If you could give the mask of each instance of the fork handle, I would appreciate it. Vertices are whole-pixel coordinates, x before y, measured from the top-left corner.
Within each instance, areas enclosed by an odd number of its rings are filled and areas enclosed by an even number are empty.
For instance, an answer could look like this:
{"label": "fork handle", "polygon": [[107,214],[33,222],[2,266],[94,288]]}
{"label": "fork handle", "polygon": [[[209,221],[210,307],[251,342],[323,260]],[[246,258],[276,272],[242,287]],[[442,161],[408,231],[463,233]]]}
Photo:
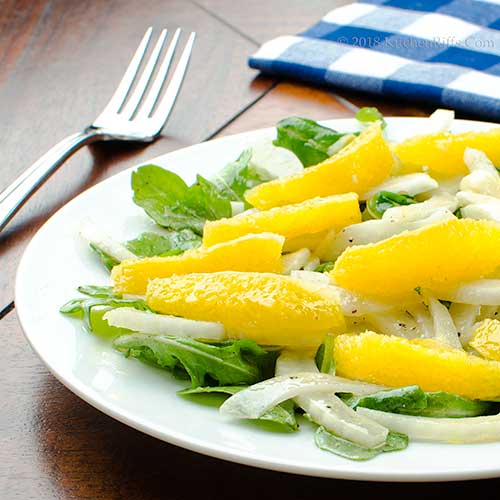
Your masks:
{"label": "fork handle", "polygon": [[83,146],[102,139],[106,136],[98,129],[89,128],[82,132],[71,135],[61,141],[52,148],[17,178],[4,190],[0,194],[0,232],[15,214],[27,200],[50,175],[70,156]]}

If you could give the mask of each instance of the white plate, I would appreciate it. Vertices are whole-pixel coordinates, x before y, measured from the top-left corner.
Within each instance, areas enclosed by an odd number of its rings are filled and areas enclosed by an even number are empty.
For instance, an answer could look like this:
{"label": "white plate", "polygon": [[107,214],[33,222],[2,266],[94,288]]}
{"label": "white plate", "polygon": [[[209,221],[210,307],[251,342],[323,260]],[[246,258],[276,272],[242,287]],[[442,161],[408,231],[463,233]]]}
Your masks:
{"label": "white plate", "polygon": [[[270,433],[247,424],[223,419],[215,408],[197,404],[177,396],[175,391],[187,385],[173,379],[168,373],[148,367],[135,360],[126,359],[109,345],[85,332],[78,323],[59,314],[59,306],[77,295],[76,286],[90,284],[108,284],[108,276],[77,234],[79,223],[86,216],[98,221],[102,228],[119,240],[129,239],[154,226],[131,200],[130,179],[131,169],[117,175],[84,192],[61,209],[40,229],[27,248],[19,267],[16,286],[16,305],[22,326],[31,345],[53,374],[73,392],[103,412],[132,427],[170,443],[214,457],[263,468],[315,476],[382,481],[423,481],[494,477],[500,475],[500,443],[469,445],[443,445],[412,442],[406,451],[381,455],[368,462],[352,462],[315,448],[311,428],[304,424],[299,432],[292,434]],[[153,161],[180,174],[188,182],[194,181],[196,172],[207,176],[237,157],[242,150],[259,138],[274,136],[273,128],[233,136],[197,145],[162,156]],[[399,140],[416,133],[425,133],[426,119],[412,118],[390,118],[387,131],[391,139]],[[493,125],[479,122],[455,121],[454,131],[483,130]],[[357,129],[355,120],[331,120],[325,124],[340,130],[353,130]]]}

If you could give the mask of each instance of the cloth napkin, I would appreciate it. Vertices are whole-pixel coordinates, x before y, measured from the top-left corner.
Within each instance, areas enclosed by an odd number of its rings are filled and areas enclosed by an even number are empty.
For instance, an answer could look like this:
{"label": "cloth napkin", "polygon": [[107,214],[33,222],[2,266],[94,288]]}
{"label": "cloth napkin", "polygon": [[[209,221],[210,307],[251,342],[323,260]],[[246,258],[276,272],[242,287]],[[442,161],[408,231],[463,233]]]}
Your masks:
{"label": "cloth napkin", "polygon": [[249,60],[249,65],[264,72],[282,77],[301,80],[317,84],[335,86],[437,105],[500,121],[500,0],[364,0],[332,10],[316,24],[297,36],[282,36],[265,43]]}

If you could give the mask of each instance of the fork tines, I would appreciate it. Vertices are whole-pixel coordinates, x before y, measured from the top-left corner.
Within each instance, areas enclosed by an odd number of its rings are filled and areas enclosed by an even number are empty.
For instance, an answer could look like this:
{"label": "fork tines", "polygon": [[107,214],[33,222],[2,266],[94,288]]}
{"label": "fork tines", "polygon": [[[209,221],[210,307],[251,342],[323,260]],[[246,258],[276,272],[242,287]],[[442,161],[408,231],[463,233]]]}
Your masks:
{"label": "fork tines", "polygon": [[[131,120],[133,118],[154,120],[160,126],[164,125],[172,109],[183,80],[189,61],[196,35],[195,31],[191,32],[163,97],[153,113],[165,83],[181,34],[181,28],[176,28],[154,79],[152,79],[156,69],[167,40],[167,29],[162,30],[147,62],[145,62],[147,50],[151,40],[153,28],[149,27],[139,45],[118,87],[104,110],[103,115],[107,113],[119,114],[121,119]],[[139,77],[139,68],[145,63],[144,68]]]}

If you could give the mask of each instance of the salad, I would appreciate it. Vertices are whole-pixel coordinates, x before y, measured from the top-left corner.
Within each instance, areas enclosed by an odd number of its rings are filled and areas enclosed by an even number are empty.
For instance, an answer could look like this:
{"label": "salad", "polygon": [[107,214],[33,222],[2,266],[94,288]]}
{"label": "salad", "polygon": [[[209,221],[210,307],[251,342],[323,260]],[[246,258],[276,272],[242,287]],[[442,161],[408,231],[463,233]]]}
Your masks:
{"label": "salad", "polygon": [[298,432],[305,418],[315,427],[314,442],[320,449],[353,460],[368,460],[382,453],[406,449],[409,439],[451,443],[468,443],[500,440],[500,174],[500,128],[457,134],[449,133],[454,117],[452,111],[438,110],[427,119],[428,133],[393,144],[385,138],[385,120],[376,108],[363,108],[357,113],[358,131],[337,131],[301,117],[283,119],[276,125],[276,138],[250,145],[239,157],[209,178],[199,177],[190,187],[176,174],[156,165],[143,165],[132,173],[133,200],[154,223],[156,229],[119,243],[90,220],[82,223],[81,234],[96,257],[110,272],[110,286],[79,286],[80,296],[61,306],[61,313],[82,321],[89,334],[102,336],[133,362],[142,362],[187,382],[178,395],[194,400],[218,393],[222,417],[255,421],[267,431]]}

